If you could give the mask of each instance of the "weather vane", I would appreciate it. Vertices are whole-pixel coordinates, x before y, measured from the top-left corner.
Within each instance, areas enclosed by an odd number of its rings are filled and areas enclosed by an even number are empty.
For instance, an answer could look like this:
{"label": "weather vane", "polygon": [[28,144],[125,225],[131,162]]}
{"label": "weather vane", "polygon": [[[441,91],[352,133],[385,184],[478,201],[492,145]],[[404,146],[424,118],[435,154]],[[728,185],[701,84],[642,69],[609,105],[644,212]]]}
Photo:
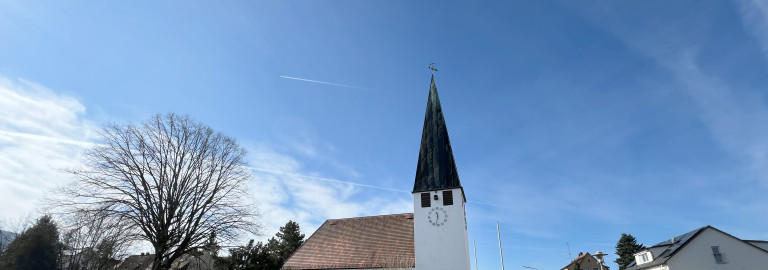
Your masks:
{"label": "weather vane", "polygon": [[433,73],[436,71],[438,71],[438,69],[434,67],[435,63],[433,61],[429,66],[428,68],[433,71]]}

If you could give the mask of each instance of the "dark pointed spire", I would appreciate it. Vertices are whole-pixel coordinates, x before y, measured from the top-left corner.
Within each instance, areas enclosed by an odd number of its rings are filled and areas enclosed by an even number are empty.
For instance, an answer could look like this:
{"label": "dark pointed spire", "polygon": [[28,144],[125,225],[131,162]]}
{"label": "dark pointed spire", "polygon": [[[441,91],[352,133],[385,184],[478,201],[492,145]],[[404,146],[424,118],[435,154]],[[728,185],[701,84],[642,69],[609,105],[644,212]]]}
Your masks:
{"label": "dark pointed spire", "polygon": [[427,191],[455,188],[461,188],[460,182],[452,151],[445,121],[439,99],[434,77],[432,76],[425,118],[415,181],[413,193]]}

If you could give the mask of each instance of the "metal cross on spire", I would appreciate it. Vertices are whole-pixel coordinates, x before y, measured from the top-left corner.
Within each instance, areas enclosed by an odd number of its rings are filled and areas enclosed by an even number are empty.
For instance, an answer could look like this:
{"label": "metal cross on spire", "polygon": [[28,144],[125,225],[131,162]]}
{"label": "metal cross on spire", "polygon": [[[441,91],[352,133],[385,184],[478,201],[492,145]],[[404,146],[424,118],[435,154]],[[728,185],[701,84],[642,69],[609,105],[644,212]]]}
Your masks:
{"label": "metal cross on spire", "polygon": [[429,66],[428,68],[433,71],[431,72],[434,73],[436,71],[438,71],[438,69],[434,67],[435,63],[433,61]]}

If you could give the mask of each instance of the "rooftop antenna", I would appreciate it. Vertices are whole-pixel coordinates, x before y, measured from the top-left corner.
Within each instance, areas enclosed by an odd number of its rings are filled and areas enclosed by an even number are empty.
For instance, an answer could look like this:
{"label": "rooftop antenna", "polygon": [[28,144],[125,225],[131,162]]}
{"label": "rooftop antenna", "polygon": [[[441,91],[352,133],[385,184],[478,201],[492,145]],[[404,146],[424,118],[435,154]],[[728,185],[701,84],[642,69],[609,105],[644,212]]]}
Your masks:
{"label": "rooftop antenna", "polygon": [[570,248],[569,243],[570,242],[566,242],[568,248],[568,252],[570,260],[573,261],[573,259]]}

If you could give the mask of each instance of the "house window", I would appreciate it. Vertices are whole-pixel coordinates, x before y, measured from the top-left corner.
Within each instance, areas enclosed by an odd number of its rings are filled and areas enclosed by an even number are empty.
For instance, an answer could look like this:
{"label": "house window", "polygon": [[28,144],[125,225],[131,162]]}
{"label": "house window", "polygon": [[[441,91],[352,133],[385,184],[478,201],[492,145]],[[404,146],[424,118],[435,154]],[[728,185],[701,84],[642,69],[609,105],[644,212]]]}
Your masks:
{"label": "house window", "polygon": [[592,268],[592,270],[598,270],[598,268]]}
{"label": "house window", "polygon": [[724,259],[724,254],[721,253],[719,249],[719,246],[711,246],[711,247],[716,263],[721,264],[727,263],[726,262]]}

